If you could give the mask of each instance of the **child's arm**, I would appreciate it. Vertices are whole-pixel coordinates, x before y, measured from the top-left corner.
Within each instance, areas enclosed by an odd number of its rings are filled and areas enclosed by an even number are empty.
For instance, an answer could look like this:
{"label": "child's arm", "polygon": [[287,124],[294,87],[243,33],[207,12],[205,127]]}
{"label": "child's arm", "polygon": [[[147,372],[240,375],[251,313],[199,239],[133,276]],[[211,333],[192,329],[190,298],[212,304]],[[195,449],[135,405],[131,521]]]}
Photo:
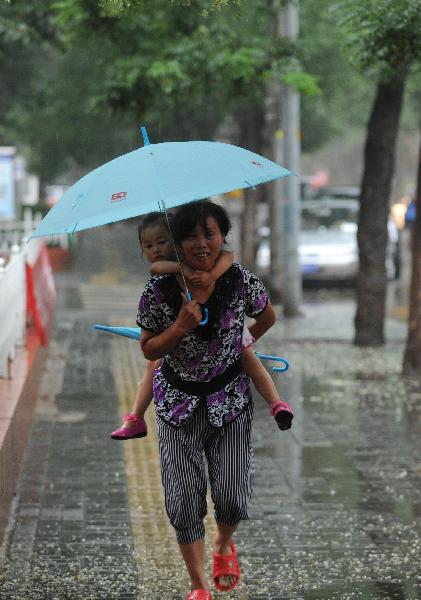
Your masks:
{"label": "child's arm", "polygon": [[241,356],[242,365],[247,374],[252,380],[257,390],[270,407],[281,400],[278,392],[271,377],[253,351],[251,346],[242,349]]}
{"label": "child's arm", "polygon": [[189,275],[187,277],[193,286],[198,287],[208,287],[213,284],[222,274],[230,268],[233,263],[234,255],[231,251],[222,251],[213,268],[210,272],[200,271],[196,271]]}
{"label": "child's arm", "polygon": [[150,268],[150,272],[152,275],[159,274],[179,274],[181,271],[180,266],[178,262],[161,260],[163,261],[157,261],[151,264]]}
{"label": "child's arm", "polygon": [[210,272],[211,276],[215,281],[229,269],[233,263],[234,259],[234,253],[230,251],[222,250],[213,268]]}

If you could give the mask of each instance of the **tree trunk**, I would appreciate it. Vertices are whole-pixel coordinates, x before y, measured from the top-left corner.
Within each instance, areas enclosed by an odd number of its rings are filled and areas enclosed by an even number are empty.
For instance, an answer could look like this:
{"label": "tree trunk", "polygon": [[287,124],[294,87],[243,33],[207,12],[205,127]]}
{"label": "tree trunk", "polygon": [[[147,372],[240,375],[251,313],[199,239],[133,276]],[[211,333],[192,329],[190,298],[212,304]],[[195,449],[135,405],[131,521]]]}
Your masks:
{"label": "tree trunk", "polygon": [[387,278],[385,266],[386,250],[388,239],[388,231],[387,224],[389,212],[389,200],[394,169],[395,151],[399,121],[402,106],[405,78],[401,77],[378,84],[376,96],[368,125],[365,149],[365,162],[362,180],[358,229],[359,269],[357,280],[357,309],[355,319],[355,331],[354,344],[361,346],[379,346],[384,344],[384,324]]}
{"label": "tree trunk", "polygon": [[[236,121],[238,124],[240,133],[239,140],[239,145],[257,153],[262,154],[264,135],[264,113],[262,108],[257,102],[246,106],[240,106],[235,116]],[[242,223],[242,249],[241,260],[242,264],[254,272],[255,266],[257,233],[256,229],[257,215],[257,207],[261,194],[259,189],[254,190],[246,188],[244,196],[244,209]]]}
{"label": "tree trunk", "polygon": [[417,188],[416,195],[416,219],[411,231],[412,267],[410,290],[408,335],[403,363],[403,374],[410,376],[421,376],[421,142],[420,144],[418,163]]}

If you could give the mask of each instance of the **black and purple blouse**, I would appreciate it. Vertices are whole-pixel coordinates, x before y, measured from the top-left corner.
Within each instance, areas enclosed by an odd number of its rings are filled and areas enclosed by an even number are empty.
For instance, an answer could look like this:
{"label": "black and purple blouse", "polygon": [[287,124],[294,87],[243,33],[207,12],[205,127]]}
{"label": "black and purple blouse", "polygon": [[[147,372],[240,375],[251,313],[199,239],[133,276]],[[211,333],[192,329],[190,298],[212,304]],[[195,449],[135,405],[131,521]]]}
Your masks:
{"label": "black and purple blouse", "polygon": [[[252,273],[235,262],[216,282],[214,290],[206,303],[209,313],[208,325],[200,326],[185,335],[164,359],[171,369],[182,379],[189,382],[207,382],[220,375],[230,366],[239,360],[242,349],[242,339],[245,316],[256,317],[261,314],[266,307],[268,299],[263,283]],[[167,329],[176,319],[182,303],[181,289],[174,275],[157,275],[150,278],[140,299],[138,308],[137,323],[143,329],[158,334]],[[234,419],[241,413],[251,399],[250,382],[245,372],[241,370],[239,374],[220,390],[205,397],[209,423],[216,427],[221,427]],[[201,400],[201,395],[187,394],[171,385],[164,377],[159,367],[154,373],[153,390],[157,415],[170,424],[180,426],[187,422]]]}

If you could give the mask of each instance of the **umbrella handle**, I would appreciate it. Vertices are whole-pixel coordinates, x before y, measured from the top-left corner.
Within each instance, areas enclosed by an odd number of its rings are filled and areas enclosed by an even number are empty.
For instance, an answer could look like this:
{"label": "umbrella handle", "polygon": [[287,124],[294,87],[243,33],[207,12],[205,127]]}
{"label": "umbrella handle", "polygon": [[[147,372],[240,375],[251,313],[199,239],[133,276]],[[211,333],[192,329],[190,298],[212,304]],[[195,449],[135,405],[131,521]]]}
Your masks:
{"label": "umbrella handle", "polygon": [[[204,317],[199,323],[199,325],[203,326],[207,324],[208,322],[208,308],[206,307],[203,308]],[[191,301],[192,299],[190,292],[187,289],[186,292],[186,297],[187,301]]]}
{"label": "umbrella handle", "polygon": [[203,309],[204,314],[204,318],[199,323],[199,325],[206,325],[208,322],[208,309],[209,308],[205,307]]}
{"label": "umbrella handle", "polygon": [[276,372],[284,372],[288,370],[289,368],[289,364],[287,360],[283,358],[276,356],[263,354],[258,352],[255,352],[256,356],[261,359],[268,360],[272,360],[274,361],[283,363],[285,365],[282,367],[272,367],[272,370]]}

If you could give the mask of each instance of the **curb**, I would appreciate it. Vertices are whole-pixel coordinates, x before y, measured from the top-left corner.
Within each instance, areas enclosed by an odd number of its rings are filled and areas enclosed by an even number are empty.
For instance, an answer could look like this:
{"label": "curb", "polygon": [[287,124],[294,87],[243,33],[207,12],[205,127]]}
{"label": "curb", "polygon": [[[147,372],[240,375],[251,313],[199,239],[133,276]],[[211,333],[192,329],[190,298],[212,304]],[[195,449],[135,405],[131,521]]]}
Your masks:
{"label": "curb", "polygon": [[[43,347],[33,325],[27,330],[26,343],[25,347],[17,350],[12,368],[12,378],[0,380],[0,546],[4,539],[12,500],[14,496],[23,456],[27,444],[44,364],[48,351],[48,345]],[[50,315],[47,331],[49,334],[53,321],[53,315]]]}

